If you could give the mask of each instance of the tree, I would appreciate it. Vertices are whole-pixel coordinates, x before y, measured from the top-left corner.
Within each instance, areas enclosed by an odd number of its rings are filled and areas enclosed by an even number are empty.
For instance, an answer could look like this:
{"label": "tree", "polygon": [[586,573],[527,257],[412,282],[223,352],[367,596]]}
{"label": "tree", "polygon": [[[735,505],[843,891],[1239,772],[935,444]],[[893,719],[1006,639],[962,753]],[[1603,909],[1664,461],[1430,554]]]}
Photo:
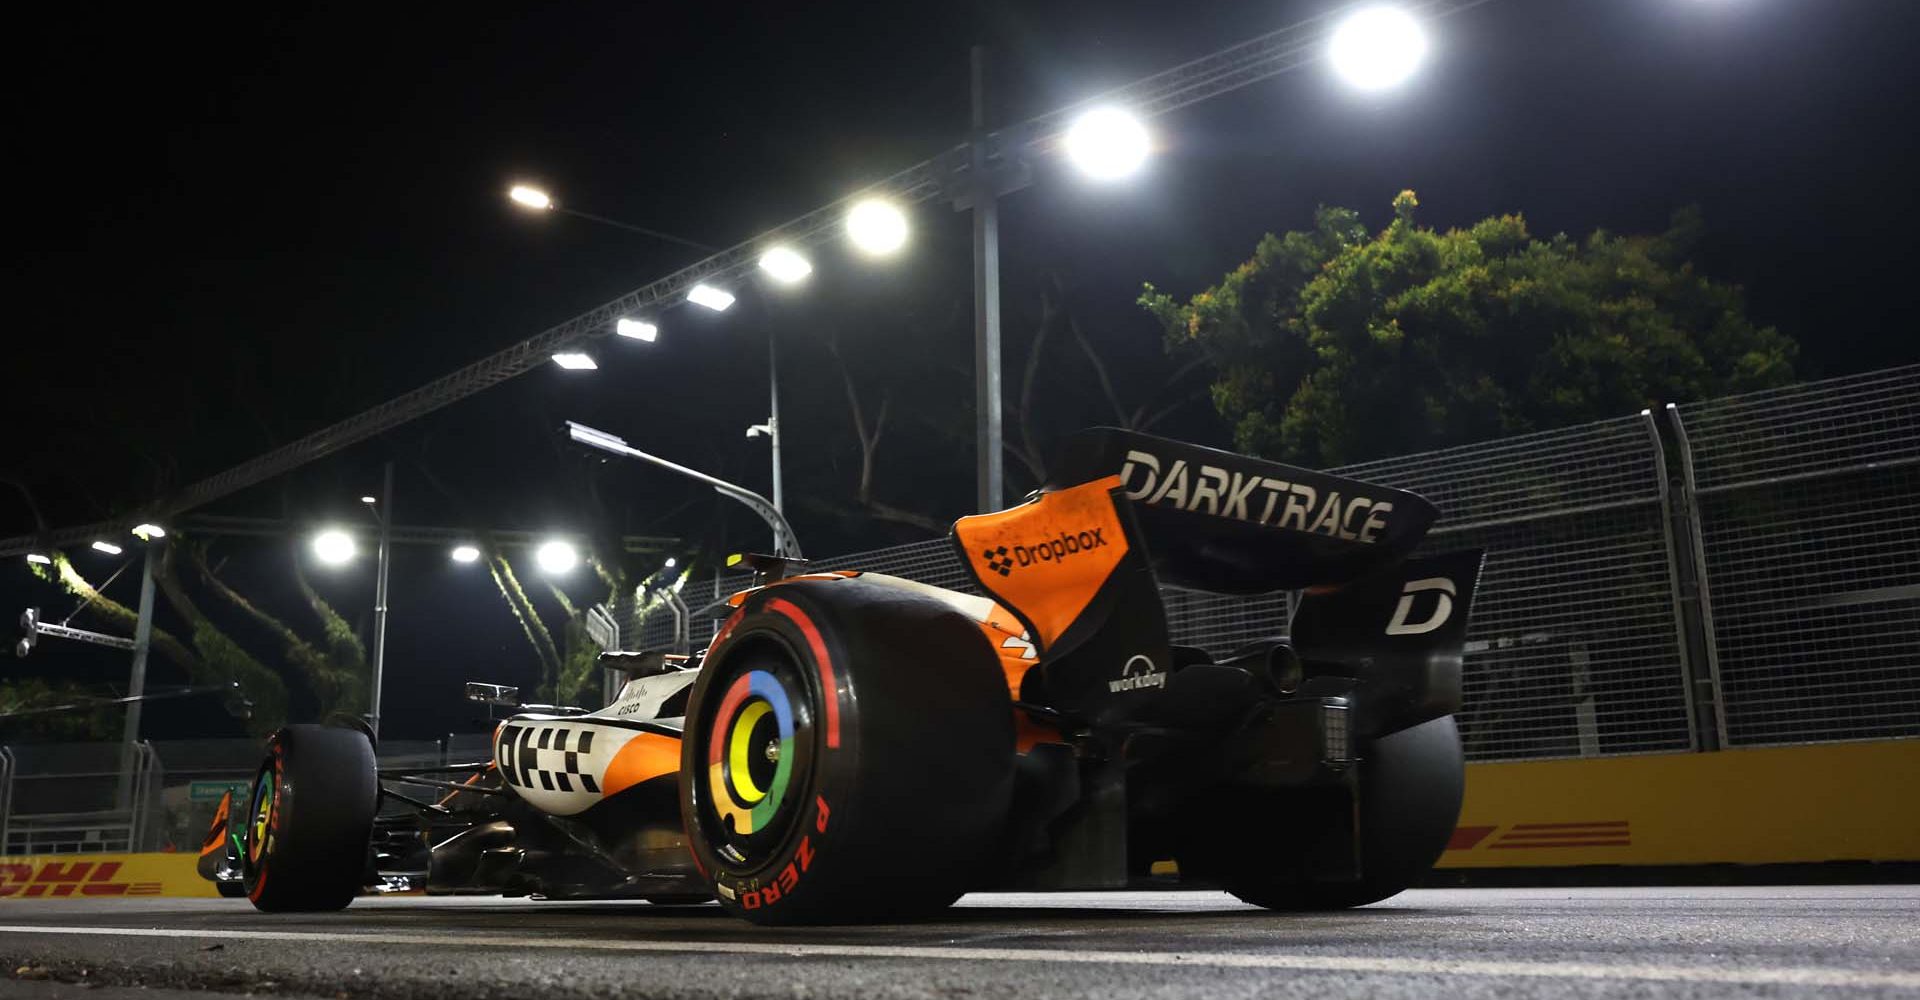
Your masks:
{"label": "tree", "polygon": [[1501,215],[1443,233],[1415,224],[1416,194],[1406,190],[1393,200],[1394,221],[1371,238],[1352,209],[1322,207],[1311,230],[1264,236],[1251,259],[1182,304],[1148,284],[1139,302],[1164,324],[1170,349],[1202,348],[1216,365],[1213,400],[1243,451],[1321,467],[1557,427],[1635,412],[1645,407],[1773,386],[1790,381],[1797,345],[1771,327],[1757,327],[1746,315],[1741,289],[1700,275],[1687,258],[1703,226],[1696,210],[1681,210],[1664,234],[1534,239],[1521,215]]}

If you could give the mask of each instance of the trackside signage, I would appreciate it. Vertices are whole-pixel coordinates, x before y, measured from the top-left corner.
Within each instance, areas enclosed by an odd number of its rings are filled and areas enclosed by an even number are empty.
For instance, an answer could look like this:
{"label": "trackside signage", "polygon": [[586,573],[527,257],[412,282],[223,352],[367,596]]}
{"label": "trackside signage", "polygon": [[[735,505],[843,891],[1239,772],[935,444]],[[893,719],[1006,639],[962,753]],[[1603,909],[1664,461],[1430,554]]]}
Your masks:
{"label": "trackside signage", "polygon": [[1394,502],[1357,494],[1345,496],[1338,490],[1320,490],[1311,485],[1205,464],[1190,464],[1183,458],[1166,458],[1149,450],[1129,449],[1120,475],[1129,499],[1155,506],[1234,519],[1254,524],[1372,544],[1386,534]]}
{"label": "trackside signage", "polygon": [[169,896],[217,897],[217,887],[197,875],[194,855],[175,853],[139,853],[131,854],[81,854],[8,857],[0,858],[0,902],[19,900]]}

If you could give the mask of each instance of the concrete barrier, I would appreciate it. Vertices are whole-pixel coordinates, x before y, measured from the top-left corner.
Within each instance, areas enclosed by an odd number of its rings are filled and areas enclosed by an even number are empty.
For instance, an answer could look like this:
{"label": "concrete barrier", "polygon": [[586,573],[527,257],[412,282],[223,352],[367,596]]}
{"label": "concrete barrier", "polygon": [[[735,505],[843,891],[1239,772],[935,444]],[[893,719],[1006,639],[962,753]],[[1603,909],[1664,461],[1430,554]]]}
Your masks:
{"label": "concrete barrier", "polygon": [[139,853],[131,854],[72,854],[37,856],[0,857],[0,900],[168,896],[173,897],[218,897],[217,887],[197,875],[195,855],[180,853]]}
{"label": "concrete barrier", "polygon": [[1630,866],[1920,861],[1920,739],[1731,750],[1722,752],[1475,764],[1468,766],[1466,799],[1458,829],[1438,866],[1442,868],[1511,868],[1610,865]]}
{"label": "concrete barrier", "polygon": [[[1468,767],[1467,796],[1459,826],[1438,867],[1445,869],[1859,862],[1920,862],[1920,740],[1747,749],[1707,753],[1474,764]],[[158,896],[217,897],[215,886],[199,877],[191,853],[83,854],[0,858],[0,900]]]}

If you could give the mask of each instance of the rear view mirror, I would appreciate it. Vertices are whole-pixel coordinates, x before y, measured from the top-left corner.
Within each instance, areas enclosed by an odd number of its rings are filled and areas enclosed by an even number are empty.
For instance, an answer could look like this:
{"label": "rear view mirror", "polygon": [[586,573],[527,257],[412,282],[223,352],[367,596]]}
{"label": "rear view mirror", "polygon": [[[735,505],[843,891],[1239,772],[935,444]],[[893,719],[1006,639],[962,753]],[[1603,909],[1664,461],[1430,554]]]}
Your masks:
{"label": "rear view mirror", "polygon": [[521,704],[518,687],[477,682],[466,682],[465,695],[468,701],[508,707],[517,707]]}

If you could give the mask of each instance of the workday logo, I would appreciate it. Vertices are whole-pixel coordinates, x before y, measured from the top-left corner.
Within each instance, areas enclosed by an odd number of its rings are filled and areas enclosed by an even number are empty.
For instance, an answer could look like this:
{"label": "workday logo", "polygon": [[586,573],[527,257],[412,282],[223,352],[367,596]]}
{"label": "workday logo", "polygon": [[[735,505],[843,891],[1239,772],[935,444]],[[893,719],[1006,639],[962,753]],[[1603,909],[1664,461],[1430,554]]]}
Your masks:
{"label": "workday logo", "polygon": [[1150,688],[1165,689],[1167,680],[1167,673],[1156,670],[1152,660],[1144,654],[1135,654],[1124,664],[1120,678],[1108,682],[1110,693],[1119,693]]}
{"label": "workday logo", "polygon": [[1061,532],[1055,537],[1030,545],[1023,544],[1005,545],[984,549],[982,555],[988,570],[1005,577],[1016,567],[1026,567],[1038,563],[1058,562],[1094,549],[1106,547],[1109,543],[1103,536],[1103,529],[1095,528],[1077,532]]}

